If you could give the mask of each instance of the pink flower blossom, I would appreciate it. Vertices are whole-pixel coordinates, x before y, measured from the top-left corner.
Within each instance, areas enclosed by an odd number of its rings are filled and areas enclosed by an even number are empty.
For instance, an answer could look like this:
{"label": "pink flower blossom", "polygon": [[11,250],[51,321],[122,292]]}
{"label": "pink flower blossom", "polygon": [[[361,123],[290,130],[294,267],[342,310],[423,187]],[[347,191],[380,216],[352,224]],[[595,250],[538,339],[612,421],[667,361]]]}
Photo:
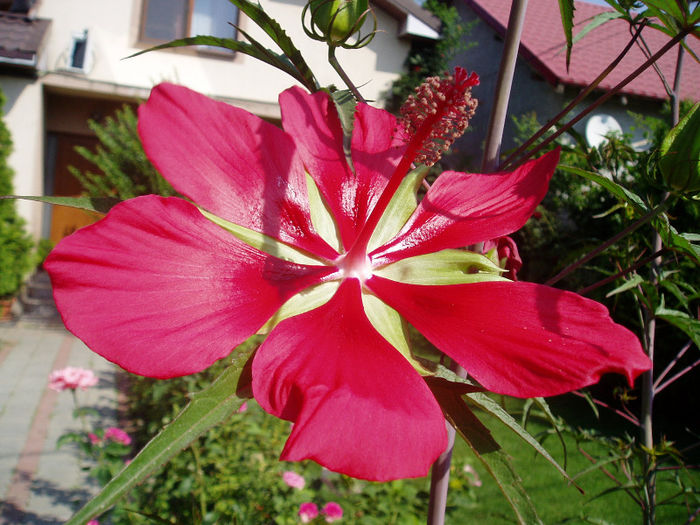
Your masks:
{"label": "pink flower blossom", "polygon": [[99,525],[99,521],[95,519],[91,519],[93,520],[88,521],[86,525]]}
{"label": "pink flower blossom", "polygon": [[247,411],[248,407],[247,402],[243,402],[240,406],[237,411],[239,413],[243,413]]}
{"label": "pink flower blossom", "polygon": [[319,513],[318,508],[316,504],[312,502],[306,502],[301,504],[298,513],[302,523],[309,523],[317,517]]}
{"label": "pink flower blossom", "polygon": [[97,384],[98,378],[92,370],[71,366],[61,369],[52,371],[49,376],[49,388],[56,391],[61,391],[66,389],[70,389],[74,390],[78,388],[84,390]]}
{"label": "pink flower blossom", "polygon": [[102,441],[101,440],[95,433],[88,433],[88,437],[90,441],[93,445],[97,445],[98,444]]}
{"label": "pink flower blossom", "polygon": [[130,445],[132,440],[130,436],[124,431],[118,428],[114,427],[108,427],[105,432],[105,440],[110,440],[126,445]]}
{"label": "pink flower blossom", "polygon": [[407,321],[490,391],[520,397],[551,396],[596,383],[603,373],[623,373],[630,382],[651,365],[634,334],[611,320],[605,306],[570,292],[531,283],[509,281],[497,274],[488,258],[462,248],[509,234],[522,227],[544,196],[558,160],[558,150],[507,173],[473,174],[448,171],[439,176],[419,203],[414,196],[424,169],[411,170],[415,159],[434,159],[437,151],[426,140],[436,129],[449,133],[452,117],[465,127],[465,110],[475,78],[459,68],[450,80],[439,82],[432,106],[408,108],[406,127],[389,113],[361,103],[356,106],[350,149],[352,168],[345,157],[343,129],[332,101],[326,92],[310,94],[295,86],[280,95],[283,130],[245,111],[175,85],[159,84],[139,111],[139,131],[147,156],[185,199],[144,196],[117,204],[104,219],[67,237],[51,252],[45,265],[51,276],[56,302],[67,327],[96,352],[132,372],[162,379],[201,371],[257,332],[270,332],[252,362],[252,391],[263,410],[295,423],[281,456],[284,461],[312,459],[333,471],[378,481],[425,475],[447,443],[443,412],[412,357],[401,323]]}
{"label": "pink flower blossom", "polygon": [[322,508],[321,512],[325,517],[325,522],[330,523],[340,520],[343,516],[343,512],[342,508],[338,503],[334,502],[329,502]]}
{"label": "pink flower blossom", "polygon": [[289,487],[297,489],[303,489],[305,486],[305,481],[304,477],[295,472],[291,471],[285,471],[282,475],[283,480]]}

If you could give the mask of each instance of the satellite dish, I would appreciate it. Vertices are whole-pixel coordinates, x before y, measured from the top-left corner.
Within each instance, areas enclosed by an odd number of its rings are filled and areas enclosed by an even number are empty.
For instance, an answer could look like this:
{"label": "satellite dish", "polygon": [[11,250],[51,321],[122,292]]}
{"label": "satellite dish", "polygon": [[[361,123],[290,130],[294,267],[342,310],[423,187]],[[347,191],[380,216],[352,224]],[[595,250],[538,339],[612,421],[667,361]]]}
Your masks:
{"label": "satellite dish", "polygon": [[607,142],[606,135],[612,132],[622,133],[622,128],[615,118],[606,114],[597,114],[588,119],[585,132],[586,139],[591,147],[597,147],[606,142]]}

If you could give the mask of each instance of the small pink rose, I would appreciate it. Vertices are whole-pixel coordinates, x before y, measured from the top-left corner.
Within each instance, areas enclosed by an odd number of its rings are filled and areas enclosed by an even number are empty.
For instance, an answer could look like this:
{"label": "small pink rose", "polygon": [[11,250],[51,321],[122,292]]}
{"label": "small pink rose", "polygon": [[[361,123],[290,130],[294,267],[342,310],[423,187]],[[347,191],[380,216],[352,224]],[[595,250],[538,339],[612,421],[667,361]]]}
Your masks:
{"label": "small pink rose", "polygon": [[325,517],[325,522],[330,523],[340,520],[343,516],[343,512],[342,508],[338,503],[334,502],[328,502],[323,508],[321,512]]}
{"label": "small pink rose", "polygon": [[95,445],[99,444],[101,441],[101,440],[97,435],[93,433],[89,433],[88,436],[89,439],[92,444]]}
{"label": "small pink rose", "polygon": [[305,481],[304,477],[292,471],[285,471],[282,475],[283,480],[289,487],[297,489],[303,489],[305,486]]}
{"label": "small pink rose", "polygon": [[94,372],[90,370],[77,367],[67,367],[63,369],[55,370],[49,374],[49,388],[56,391],[62,391],[68,389],[74,390],[78,388],[84,390],[97,384],[98,379]]}
{"label": "small pink rose", "polygon": [[131,444],[131,439],[129,435],[121,429],[114,427],[109,427],[105,432],[105,439],[114,441],[122,444],[127,445]]}
{"label": "small pink rose", "polygon": [[302,523],[308,523],[317,517],[319,513],[317,505],[311,502],[305,502],[300,505],[298,513]]}

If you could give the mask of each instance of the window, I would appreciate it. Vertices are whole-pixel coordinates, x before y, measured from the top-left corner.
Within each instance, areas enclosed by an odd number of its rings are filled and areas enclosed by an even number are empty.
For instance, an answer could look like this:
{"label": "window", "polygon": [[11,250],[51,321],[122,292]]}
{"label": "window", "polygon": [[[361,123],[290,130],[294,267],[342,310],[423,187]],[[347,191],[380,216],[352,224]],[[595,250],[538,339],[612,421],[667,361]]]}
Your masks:
{"label": "window", "polygon": [[[227,0],[144,0],[144,4],[141,31],[141,38],[146,41],[164,42],[189,36],[204,35],[211,35],[224,38],[236,38],[236,31],[230,24],[237,24],[238,8]],[[216,51],[223,51],[217,47]]]}

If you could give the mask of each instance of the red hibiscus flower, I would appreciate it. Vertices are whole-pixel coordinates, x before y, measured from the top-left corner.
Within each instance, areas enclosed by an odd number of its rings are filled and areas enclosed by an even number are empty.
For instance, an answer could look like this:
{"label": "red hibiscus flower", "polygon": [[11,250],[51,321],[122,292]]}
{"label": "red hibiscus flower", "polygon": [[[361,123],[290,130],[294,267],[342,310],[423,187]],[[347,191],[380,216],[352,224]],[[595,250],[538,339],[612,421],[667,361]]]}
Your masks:
{"label": "red hibiscus flower", "polygon": [[555,151],[510,173],[488,175],[444,172],[418,204],[414,198],[422,170],[409,171],[415,158],[431,159],[432,131],[452,128],[439,118],[465,106],[474,77],[459,69],[430,111],[418,113],[402,134],[394,115],[358,103],[350,147],[351,164],[346,159],[341,124],[329,95],[291,88],[280,95],[284,131],[238,108],[208,98],[183,87],[161,84],[139,110],[139,131],[148,156],[178,192],[189,199],[143,196],[119,204],[102,220],[62,240],[45,262],[52,279],[56,301],[66,326],[96,352],[133,373],[165,378],[201,371],[258,331],[271,331],[253,358],[253,395],[267,412],[295,423],[281,456],[285,460],[313,459],[332,470],[373,481],[422,476],[446,446],[445,422],[441,409],[411,357],[401,319],[410,323],[490,391],[521,397],[550,396],[595,383],[606,372],[623,373],[631,381],[650,364],[633,334],[611,320],[604,306],[568,292],[533,284],[505,280],[486,257],[465,251],[462,247],[502,236],[521,228],[543,197],[559,156]]}

